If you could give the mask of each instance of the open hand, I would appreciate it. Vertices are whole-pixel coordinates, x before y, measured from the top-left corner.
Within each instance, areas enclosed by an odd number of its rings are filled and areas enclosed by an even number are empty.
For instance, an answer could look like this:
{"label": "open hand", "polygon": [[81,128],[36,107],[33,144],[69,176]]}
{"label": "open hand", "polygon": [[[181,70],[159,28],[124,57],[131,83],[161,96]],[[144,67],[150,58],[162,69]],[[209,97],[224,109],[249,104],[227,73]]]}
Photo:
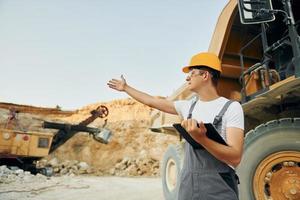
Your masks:
{"label": "open hand", "polygon": [[127,84],[125,79],[123,75],[121,75],[121,80],[115,79],[111,79],[107,84],[109,87],[118,91],[124,91]]}

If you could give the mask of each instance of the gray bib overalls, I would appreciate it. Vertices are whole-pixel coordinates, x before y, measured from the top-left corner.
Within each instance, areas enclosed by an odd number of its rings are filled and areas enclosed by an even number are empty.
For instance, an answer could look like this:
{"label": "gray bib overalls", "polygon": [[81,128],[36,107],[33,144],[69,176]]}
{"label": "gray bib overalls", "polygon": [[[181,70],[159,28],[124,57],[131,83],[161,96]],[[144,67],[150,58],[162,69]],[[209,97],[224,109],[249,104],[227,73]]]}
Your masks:
{"label": "gray bib overalls", "polygon": [[[235,176],[235,171],[230,167],[226,164],[218,160],[205,149],[194,149],[187,141],[185,144],[185,155],[183,167],[181,171],[179,188],[178,195],[178,200],[238,200],[237,180]],[[224,106],[221,111],[216,117],[213,124],[220,134],[222,125],[222,117],[232,101],[228,101]],[[190,108],[189,113],[188,119],[192,117],[192,112],[196,103],[198,99],[196,99],[192,104]]]}

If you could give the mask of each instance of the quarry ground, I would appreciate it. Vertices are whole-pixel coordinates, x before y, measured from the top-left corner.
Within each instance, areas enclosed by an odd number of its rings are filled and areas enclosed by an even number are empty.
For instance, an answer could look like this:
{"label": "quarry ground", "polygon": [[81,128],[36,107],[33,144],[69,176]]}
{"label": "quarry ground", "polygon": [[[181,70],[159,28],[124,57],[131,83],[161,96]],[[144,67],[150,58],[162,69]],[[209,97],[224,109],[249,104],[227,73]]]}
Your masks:
{"label": "quarry ground", "polygon": [[7,184],[1,184],[0,191],[0,200],[14,200],[18,199],[29,200],[51,200],[55,199],[74,200],[80,200],[84,199],[89,200],[117,200],[121,199],[126,200],[164,200],[160,178],[156,178],[136,177],[132,178],[124,177],[108,177],[86,176],[77,176],[73,177],[65,176],[60,177],[52,177],[47,180],[42,182],[18,183],[18,182]]}

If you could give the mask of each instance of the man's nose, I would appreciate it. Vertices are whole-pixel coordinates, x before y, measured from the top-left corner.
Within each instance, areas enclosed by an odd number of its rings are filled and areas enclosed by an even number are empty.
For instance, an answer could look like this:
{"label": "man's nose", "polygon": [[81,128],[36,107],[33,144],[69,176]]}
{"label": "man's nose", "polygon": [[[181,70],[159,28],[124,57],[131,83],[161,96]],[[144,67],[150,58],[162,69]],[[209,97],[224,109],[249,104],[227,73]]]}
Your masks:
{"label": "man's nose", "polygon": [[186,81],[190,81],[191,80],[190,76],[187,76],[186,79]]}

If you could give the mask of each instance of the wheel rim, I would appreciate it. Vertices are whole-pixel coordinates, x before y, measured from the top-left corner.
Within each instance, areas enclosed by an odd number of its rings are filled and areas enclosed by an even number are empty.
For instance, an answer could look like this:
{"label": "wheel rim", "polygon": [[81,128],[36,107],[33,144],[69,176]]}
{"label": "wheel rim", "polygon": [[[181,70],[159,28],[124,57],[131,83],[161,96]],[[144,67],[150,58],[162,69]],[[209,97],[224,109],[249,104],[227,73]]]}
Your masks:
{"label": "wheel rim", "polygon": [[261,200],[295,200],[300,199],[300,152],[294,151],[283,151],[276,153],[272,154],[265,158],[258,166],[255,172],[254,176],[253,187],[255,198]]}
{"label": "wheel rim", "polygon": [[177,178],[177,171],[176,164],[175,160],[171,159],[169,159],[166,166],[166,183],[167,187],[169,190],[170,191],[174,190],[176,186]]}

